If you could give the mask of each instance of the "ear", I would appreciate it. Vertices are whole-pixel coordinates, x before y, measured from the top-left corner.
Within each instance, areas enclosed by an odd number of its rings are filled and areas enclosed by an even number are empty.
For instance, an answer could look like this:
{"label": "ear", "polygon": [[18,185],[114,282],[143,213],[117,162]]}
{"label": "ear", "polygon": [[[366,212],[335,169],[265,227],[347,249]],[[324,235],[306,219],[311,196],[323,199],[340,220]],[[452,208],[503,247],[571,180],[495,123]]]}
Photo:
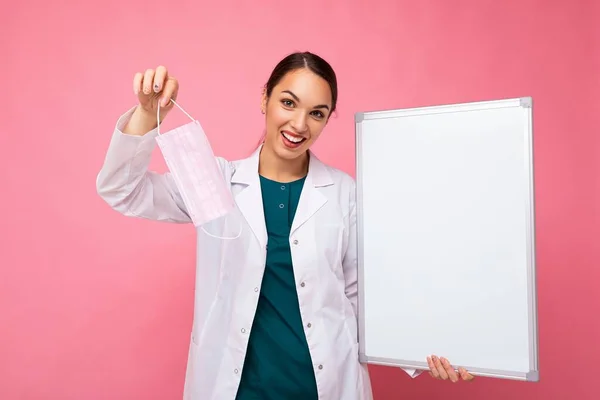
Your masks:
{"label": "ear", "polygon": [[262,89],[261,104],[261,110],[262,114],[265,114],[266,112],[267,105],[268,99],[266,93],[266,87]]}

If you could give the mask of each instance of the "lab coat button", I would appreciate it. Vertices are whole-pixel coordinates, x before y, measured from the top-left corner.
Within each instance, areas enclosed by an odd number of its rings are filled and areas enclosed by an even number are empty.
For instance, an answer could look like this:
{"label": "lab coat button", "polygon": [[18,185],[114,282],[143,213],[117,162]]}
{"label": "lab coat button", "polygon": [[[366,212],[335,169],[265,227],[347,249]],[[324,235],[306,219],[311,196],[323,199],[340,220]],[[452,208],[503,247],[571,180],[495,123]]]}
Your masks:
{"label": "lab coat button", "polygon": [[293,242],[294,245],[297,245],[299,242],[296,238]]}
{"label": "lab coat button", "polygon": [[238,374],[239,370],[238,372],[238,369],[234,369],[234,373],[237,374]]}
{"label": "lab coat button", "polygon": [[247,332],[246,331],[245,328],[242,328],[241,331],[243,333]]}
{"label": "lab coat button", "polygon": [[257,288],[256,286],[254,289],[255,292],[258,292],[259,290],[258,286]]}
{"label": "lab coat button", "polygon": [[305,282],[303,282],[299,285],[302,287],[305,287]]}
{"label": "lab coat button", "polygon": [[308,323],[307,326],[309,328],[311,328],[312,324],[310,323]]}
{"label": "lab coat button", "polygon": [[323,365],[321,363],[318,367],[319,370],[322,370],[323,369]]}

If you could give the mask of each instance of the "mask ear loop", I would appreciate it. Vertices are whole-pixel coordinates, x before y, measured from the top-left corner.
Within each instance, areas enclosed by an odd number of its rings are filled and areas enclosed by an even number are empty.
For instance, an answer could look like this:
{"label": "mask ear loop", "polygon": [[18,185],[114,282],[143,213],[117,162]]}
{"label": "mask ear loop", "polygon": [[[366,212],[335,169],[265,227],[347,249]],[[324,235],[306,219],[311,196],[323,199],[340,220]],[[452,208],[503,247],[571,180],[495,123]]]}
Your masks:
{"label": "mask ear loop", "polygon": [[[160,99],[159,98],[157,105],[157,132],[160,136],[160,123],[161,125],[160,116],[160,111],[161,107],[160,103]],[[189,118],[194,122],[196,121],[193,117],[182,108],[175,100],[171,99],[170,98],[170,102],[171,102],[175,105]]]}
{"label": "mask ear loop", "polygon": [[214,238],[220,239],[223,240],[232,240],[236,239],[240,237],[243,229],[243,225],[240,221],[240,229],[236,237],[222,237],[214,235],[206,231],[203,226],[200,226],[200,227],[205,234]]}
{"label": "mask ear loop", "polygon": [[[202,225],[200,228],[204,233],[211,237],[223,240],[232,240],[236,239],[240,237],[243,230],[243,224],[244,223],[240,222],[240,229],[238,233],[235,237],[222,237],[214,235],[206,231]],[[170,101],[175,105],[193,122],[197,121],[189,114],[174,100],[170,98]],[[161,107],[159,98],[157,106],[157,132],[160,136],[160,111]]]}

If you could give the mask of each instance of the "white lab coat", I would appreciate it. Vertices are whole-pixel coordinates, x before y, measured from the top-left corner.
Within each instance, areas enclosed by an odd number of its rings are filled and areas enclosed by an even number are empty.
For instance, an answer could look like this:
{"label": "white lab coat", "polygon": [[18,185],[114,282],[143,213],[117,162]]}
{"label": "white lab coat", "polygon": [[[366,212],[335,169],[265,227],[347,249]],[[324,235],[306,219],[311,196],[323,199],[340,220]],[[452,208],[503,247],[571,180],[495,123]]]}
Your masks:
{"label": "white lab coat", "polygon": [[[372,400],[371,386],[367,369],[358,359],[357,324],[357,266],[355,182],[350,176],[321,162],[312,152],[308,172],[289,238],[301,314],[310,351],[320,400]],[[236,240],[218,240],[197,229],[197,257],[194,313],[184,390],[184,400],[234,400],[239,385],[247,345],[259,294],[266,255],[267,240],[258,170],[259,148],[248,158],[231,162],[217,156],[225,180],[231,185],[241,217],[221,221],[219,226],[206,225],[206,232],[232,238],[242,231]],[[132,109],[118,119],[103,166],[97,178],[97,192],[112,208],[125,215],[161,221],[180,223],[192,222],[170,174],[159,174],[148,170],[157,132],[152,131],[143,136],[126,135],[121,131],[134,109]],[[406,369],[409,375],[416,376],[415,370]]]}

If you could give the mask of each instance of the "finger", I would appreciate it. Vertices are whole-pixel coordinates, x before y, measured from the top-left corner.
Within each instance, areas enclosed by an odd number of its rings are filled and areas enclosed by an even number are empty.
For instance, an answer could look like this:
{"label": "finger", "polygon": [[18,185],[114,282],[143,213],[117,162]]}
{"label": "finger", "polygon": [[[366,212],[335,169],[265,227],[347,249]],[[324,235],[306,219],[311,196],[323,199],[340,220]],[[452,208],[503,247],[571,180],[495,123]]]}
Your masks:
{"label": "finger", "polygon": [[142,89],[143,74],[139,72],[134,75],[133,84],[133,90],[136,95],[138,95]]}
{"label": "finger", "polygon": [[153,80],[155,72],[151,69],[147,69],[144,74],[143,81],[143,93],[147,95],[151,93],[152,86],[153,84]]}
{"label": "finger", "polygon": [[470,381],[474,379],[474,376],[469,373],[468,372],[467,370],[461,367],[460,369],[459,367],[459,373],[462,379],[466,381]]}
{"label": "finger", "polygon": [[442,358],[441,361],[449,378],[452,382],[456,382],[460,379],[458,375],[452,366],[446,358]]}
{"label": "finger", "polygon": [[432,359],[433,358],[428,356],[427,358],[427,362],[430,370],[429,372],[431,376],[437,379],[438,377],[439,379],[439,375]]}
{"label": "finger", "polygon": [[437,372],[438,372],[441,379],[446,380],[448,379],[448,375],[444,367],[441,363],[440,359],[436,356],[433,356],[434,365],[435,365]]}
{"label": "finger", "polygon": [[178,82],[175,78],[170,77],[165,84],[163,92],[161,98],[161,106],[164,107],[168,105],[171,99],[176,100],[178,89]]}
{"label": "finger", "polygon": [[153,89],[155,93],[159,93],[163,88],[166,79],[168,75],[167,69],[163,66],[159,66],[156,70],[154,76],[153,85]]}

